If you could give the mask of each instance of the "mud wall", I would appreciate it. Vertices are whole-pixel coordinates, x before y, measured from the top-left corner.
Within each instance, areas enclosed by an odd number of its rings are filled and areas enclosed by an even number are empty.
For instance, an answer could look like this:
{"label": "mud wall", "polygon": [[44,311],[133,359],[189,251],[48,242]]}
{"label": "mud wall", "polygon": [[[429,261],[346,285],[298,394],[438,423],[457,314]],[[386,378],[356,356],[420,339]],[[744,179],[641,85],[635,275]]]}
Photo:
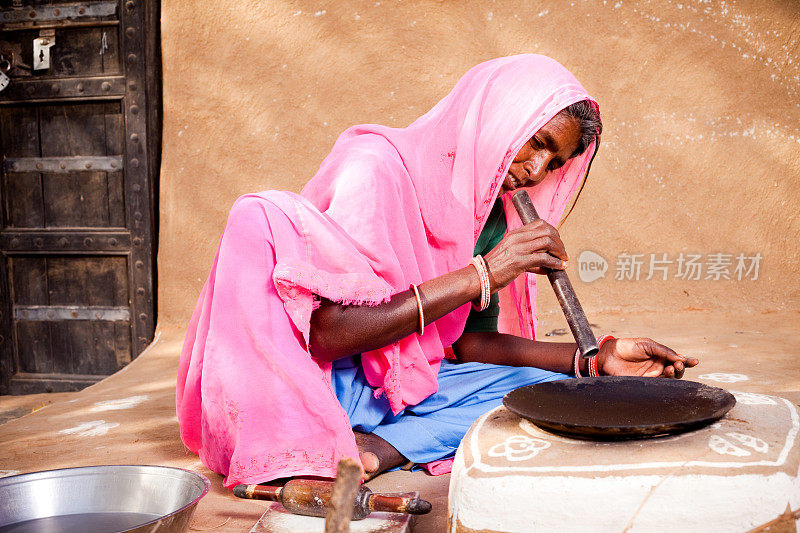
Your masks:
{"label": "mud wall", "polygon": [[[229,207],[239,194],[264,189],[298,190],[311,177],[341,131],[358,122],[403,127],[436,103],[469,67],[489,58],[525,52],[545,53],[566,65],[600,103],[606,130],[592,174],[571,216],[561,226],[571,257],[570,275],[588,312],[725,308],[745,312],[766,312],[781,308],[800,309],[800,252],[796,243],[800,233],[800,15],[796,1],[662,1],[594,0],[567,2],[523,1],[363,1],[298,2],[226,0],[201,3],[177,0],[162,3],[164,102],[163,159],[160,188],[159,313],[161,324],[185,324],[209,269]],[[543,309],[554,309],[549,290],[541,299]]]}

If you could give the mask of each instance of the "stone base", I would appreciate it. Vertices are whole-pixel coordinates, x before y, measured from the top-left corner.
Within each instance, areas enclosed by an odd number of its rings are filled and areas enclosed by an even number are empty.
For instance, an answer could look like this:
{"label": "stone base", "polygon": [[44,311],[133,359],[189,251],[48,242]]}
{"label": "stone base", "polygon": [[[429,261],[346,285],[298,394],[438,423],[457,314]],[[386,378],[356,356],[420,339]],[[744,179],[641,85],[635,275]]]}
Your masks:
{"label": "stone base", "polygon": [[787,510],[800,508],[800,445],[797,438],[800,425],[797,409],[790,401],[774,396],[733,391],[738,403],[721,421],[700,430],[668,437],[618,442],[597,442],[572,439],[548,433],[500,406],[477,420],[463,440],[456,455],[449,491],[449,530],[455,532],[582,531],[744,531],[771,521]]}
{"label": "stone base", "polygon": [[[280,503],[272,502],[256,524],[251,528],[250,533],[318,533],[325,530],[325,518],[305,516],[290,513]],[[350,532],[355,533],[409,533],[415,517],[411,515],[398,513],[374,512],[364,519],[350,522]],[[418,497],[416,492],[401,494],[405,496],[411,495]]]}

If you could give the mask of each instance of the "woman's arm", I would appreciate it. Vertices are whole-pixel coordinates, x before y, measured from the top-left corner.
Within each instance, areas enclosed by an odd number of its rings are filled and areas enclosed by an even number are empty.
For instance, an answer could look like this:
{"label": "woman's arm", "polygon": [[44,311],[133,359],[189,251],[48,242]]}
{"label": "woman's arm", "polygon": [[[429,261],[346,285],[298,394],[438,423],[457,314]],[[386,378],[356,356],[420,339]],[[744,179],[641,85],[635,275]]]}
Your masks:
{"label": "woman's arm", "polygon": [[[459,362],[477,362],[501,365],[535,367],[556,372],[569,374],[573,372],[573,361],[576,348],[576,343],[563,343],[534,341],[513,335],[494,332],[467,332],[460,337],[453,347]],[[581,373],[586,369],[585,362],[581,362]]]}
{"label": "woman's arm", "polygon": [[[460,362],[477,362],[513,366],[530,366],[567,374],[572,374],[576,343],[538,342],[515,336],[493,332],[471,332],[465,334],[455,343],[454,350]],[[644,338],[628,338],[624,339],[613,339],[603,343],[598,354],[598,367],[602,374],[657,377],[681,378],[686,368],[693,367],[699,363],[698,359],[677,354],[673,350],[650,339]],[[586,360],[581,357],[579,361],[581,375],[589,376]]]}
{"label": "woman's arm", "polygon": [[[388,302],[375,306],[345,306],[326,300],[312,313],[309,348],[314,357],[329,361],[386,346],[414,333],[418,329],[419,317],[414,291],[407,290],[394,295]],[[485,256],[492,292],[500,290],[524,272],[544,273],[546,269],[562,269],[566,266],[567,254],[556,229],[541,219],[508,233],[498,245]],[[420,284],[418,288],[422,301],[426,325],[478,297],[481,293],[479,277],[474,267],[468,266]]]}
{"label": "woman's arm", "polygon": [[[343,357],[384,347],[413,333],[418,329],[419,317],[417,302],[412,289],[395,294],[388,302],[374,306],[345,306],[326,300],[311,314],[310,351],[317,358],[330,361]],[[474,267],[469,266],[422,283],[418,288],[423,306],[425,322],[429,323],[481,295],[480,281]]]}

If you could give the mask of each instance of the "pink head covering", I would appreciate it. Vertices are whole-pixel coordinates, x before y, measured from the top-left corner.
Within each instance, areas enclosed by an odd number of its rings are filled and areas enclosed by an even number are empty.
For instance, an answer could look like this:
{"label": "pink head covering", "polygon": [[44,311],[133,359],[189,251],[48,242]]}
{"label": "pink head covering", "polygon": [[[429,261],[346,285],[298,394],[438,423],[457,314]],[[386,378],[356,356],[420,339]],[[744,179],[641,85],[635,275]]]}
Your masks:
{"label": "pink head covering", "polygon": [[[225,486],[257,482],[293,475],[333,476],[341,456],[358,457],[349,422],[331,387],[330,365],[313,360],[307,349],[311,314],[320,297],[347,304],[376,305],[409,287],[467,265],[479,234],[515,154],[530,137],[564,107],[589,97],[579,83],[560,64],[543,56],[523,55],[489,61],[472,68],[443,100],[405,130],[373,125],[356,126],[343,133],[302,195],[271,191],[241,197],[232,208],[216,257],[188,327],[178,371],[176,404],[183,442],[213,470],[226,475]],[[385,394],[394,412],[418,403],[437,390],[437,373],[446,349],[461,336],[469,310],[468,303],[426,327],[424,336],[412,335],[388,347],[362,354],[362,365],[377,394]],[[594,149],[592,145],[585,154],[571,160],[530,191],[540,216],[555,224],[582,180]],[[533,275],[511,287],[501,314],[504,330],[533,338],[534,296]],[[519,218],[505,201],[509,230],[519,226]]]}
{"label": "pink head covering", "polygon": [[[527,54],[491,60],[474,67],[460,79],[454,89],[433,108],[404,130],[376,125],[359,125],[344,131],[317,173],[301,193],[368,251],[368,258],[376,274],[391,285],[394,293],[467,265],[473,254],[474,247],[513,158],[534,133],[568,105],[591,97],[565,68],[549,57]],[[395,413],[407,405],[417,404],[436,390],[436,373],[445,349],[462,334],[469,308],[467,304],[427,327],[423,338],[413,335],[389,347],[362,355],[362,362],[369,382],[388,397]],[[595,148],[593,144],[583,155],[572,159],[529,191],[540,216],[555,226],[582,179]],[[535,316],[535,275],[512,286],[504,299],[513,303],[518,312],[501,315],[501,329],[533,339]],[[520,226],[520,221],[509,202],[505,202],[509,230]]]}

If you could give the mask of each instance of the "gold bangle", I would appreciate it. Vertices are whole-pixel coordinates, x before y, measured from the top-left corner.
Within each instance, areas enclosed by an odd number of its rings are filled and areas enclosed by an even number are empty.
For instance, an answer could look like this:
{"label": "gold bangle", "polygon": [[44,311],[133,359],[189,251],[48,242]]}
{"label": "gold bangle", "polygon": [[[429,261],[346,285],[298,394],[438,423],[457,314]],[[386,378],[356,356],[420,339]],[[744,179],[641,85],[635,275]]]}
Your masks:
{"label": "gold bangle", "polygon": [[424,325],[425,327],[423,308],[421,299],[420,294],[416,285],[412,283],[409,287],[413,290],[416,299],[419,317],[419,327],[417,331],[418,335],[422,336],[424,332]]}

